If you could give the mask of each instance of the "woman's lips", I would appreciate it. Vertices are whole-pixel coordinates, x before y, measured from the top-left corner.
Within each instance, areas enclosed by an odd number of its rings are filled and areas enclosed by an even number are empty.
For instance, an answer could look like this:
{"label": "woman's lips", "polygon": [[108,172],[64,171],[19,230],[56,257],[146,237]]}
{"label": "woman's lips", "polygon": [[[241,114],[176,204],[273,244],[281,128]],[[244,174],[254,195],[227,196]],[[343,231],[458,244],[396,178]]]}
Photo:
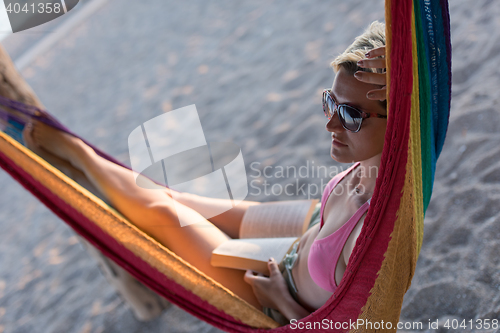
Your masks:
{"label": "woman's lips", "polygon": [[338,138],[332,137],[332,145],[339,147],[346,147],[347,145],[337,139]]}

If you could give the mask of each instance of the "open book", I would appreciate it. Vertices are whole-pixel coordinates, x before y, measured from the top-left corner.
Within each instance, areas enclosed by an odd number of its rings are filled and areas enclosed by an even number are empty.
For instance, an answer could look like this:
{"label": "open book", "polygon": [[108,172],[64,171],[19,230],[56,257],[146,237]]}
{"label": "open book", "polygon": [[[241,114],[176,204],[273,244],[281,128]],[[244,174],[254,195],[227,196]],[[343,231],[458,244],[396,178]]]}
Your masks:
{"label": "open book", "polygon": [[271,256],[279,263],[297,240],[307,230],[313,212],[318,200],[296,200],[265,203],[249,207],[244,215],[240,229],[240,239],[228,240],[212,251],[211,265],[218,267],[225,267],[245,270],[250,269],[268,275],[269,273],[267,263]]}

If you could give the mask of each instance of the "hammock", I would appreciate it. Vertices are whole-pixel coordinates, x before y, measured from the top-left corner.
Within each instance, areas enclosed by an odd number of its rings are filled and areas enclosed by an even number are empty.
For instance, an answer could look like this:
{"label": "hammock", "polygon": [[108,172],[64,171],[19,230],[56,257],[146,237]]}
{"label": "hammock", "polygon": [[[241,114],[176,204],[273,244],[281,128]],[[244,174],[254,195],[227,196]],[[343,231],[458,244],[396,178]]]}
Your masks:
{"label": "hammock", "polygon": [[[423,237],[423,219],[431,194],[436,162],[444,142],[449,116],[451,89],[451,52],[448,5],[446,0],[386,0],[386,6],[389,115],[381,166],[371,205],[342,281],[334,294],[323,307],[291,326],[279,327],[275,322],[132,225],[120,214],[19,143],[19,134],[27,120],[32,117],[67,131],[62,125],[40,108],[25,104],[42,105],[26,89],[16,96],[0,97],[0,103],[3,107],[0,118],[0,165],[13,177],[76,231],[111,259],[154,291],[195,316],[221,329],[231,332],[247,332],[270,329],[274,332],[321,330],[363,332],[384,329],[395,332],[404,295],[411,283]],[[365,325],[352,326],[362,319]],[[95,148],[102,156],[113,159]],[[380,327],[382,320],[386,326]]]}

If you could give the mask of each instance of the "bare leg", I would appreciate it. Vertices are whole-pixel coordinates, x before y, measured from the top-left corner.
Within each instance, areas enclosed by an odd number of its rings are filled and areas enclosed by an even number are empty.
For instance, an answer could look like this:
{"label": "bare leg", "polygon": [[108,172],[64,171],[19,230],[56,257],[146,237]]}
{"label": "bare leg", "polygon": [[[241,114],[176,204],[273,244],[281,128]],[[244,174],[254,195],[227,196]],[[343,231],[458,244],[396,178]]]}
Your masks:
{"label": "bare leg", "polygon": [[[166,300],[155,293],[138,281],[122,268],[107,258],[83,238],[78,237],[89,253],[98,263],[104,276],[128,304],[134,313],[135,317],[142,321],[150,320],[159,315],[170,304]],[[69,177],[107,203],[106,198],[93,186],[82,171],[77,169],[67,161],[60,158],[52,154],[37,146],[32,138],[32,131],[30,125],[23,132],[23,138],[27,147]]]}
{"label": "bare leg", "polygon": [[[33,133],[33,138],[36,145],[68,162],[76,168],[82,171],[94,186],[102,193],[112,206],[118,210],[132,222],[177,254],[225,286],[256,307],[261,308],[250,286],[243,279],[244,272],[230,269],[217,268],[210,265],[211,251],[229,238],[224,233],[194,210],[179,203],[174,206],[173,199],[164,191],[149,190],[141,188],[136,185],[131,171],[106,160],[95,153],[93,149],[86,145],[81,140],[47,126],[41,123],[35,123]],[[177,214],[182,215],[183,219],[201,222],[183,227],[179,225]]]}
{"label": "bare leg", "polygon": [[[41,147],[37,146],[32,137],[32,130],[28,126],[23,133],[23,138],[27,145],[31,150],[57,168],[66,175],[106,202],[108,201],[101,192],[89,181],[84,173],[69,162],[47,151]],[[232,209],[216,216],[207,219],[231,238],[238,238],[241,222],[244,214],[249,206],[260,204],[259,202],[247,201],[243,201]],[[210,210],[217,206],[227,207],[226,200],[218,199],[208,198],[187,193],[182,193],[176,196],[176,200],[181,203],[204,215],[202,211]],[[170,196],[170,190],[168,189],[164,192]]]}
{"label": "bare leg", "polygon": [[[248,208],[249,206],[261,204],[259,202],[247,201],[242,201],[235,207],[223,213],[207,219],[211,222],[225,233],[232,238],[239,238],[239,232],[243,216]],[[204,215],[203,211],[209,211],[215,207],[228,207],[225,199],[216,199],[199,196],[187,193],[182,193],[176,196],[176,201],[181,203]]]}

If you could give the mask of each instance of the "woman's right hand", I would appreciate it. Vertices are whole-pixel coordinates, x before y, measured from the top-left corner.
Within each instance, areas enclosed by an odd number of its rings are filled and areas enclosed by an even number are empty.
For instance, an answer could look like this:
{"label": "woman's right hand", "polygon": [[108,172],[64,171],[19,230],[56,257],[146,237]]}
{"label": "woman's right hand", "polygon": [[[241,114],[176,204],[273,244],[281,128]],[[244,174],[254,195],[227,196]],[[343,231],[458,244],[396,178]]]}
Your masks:
{"label": "woman's right hand", "polygon": [[291,297],[286,282],[281,273],[276,262],[273,258],[269,258],[268,266],[270,273],[269,278],[261,274],[258,274],[248,269],[244,277],[245,282],[251,285],[255,295],[263,307],[267,307],[275,309],[279,309],[284,303],[288,302]]}
{"label": "woman's right hand", "polygon": [[[363,82],[383,86],[379,89],[370,90],[367,94],[367,98],[373,100],[378,100],[382,101],[386,100],[386,92],[387,94],[386,85],[386,73],[374,73],[361,71],[357,71],[354,75],[358,80]],[[369,51],[366,55],[366,59],[358,61],[358,66],[362,68],[377,68],[386,69],[386,61],[385,54],[386,48],[383,46]],[[378,58],[382,56],[385,57]]]}
{"label": "woman's right hand", "polygon": [[300,319],[305,317],[311,313],[294,300],[289,291],[285,280],[282,275],[276,262],[273,258],[269,258],[268,266],[270,273],[270,277],[266,277],[261,274],[256,275],[251,270],[247,271],[244,277],[244,280],[251,285],[258,300],[262,306],[272,308],[278,310],[288,319]]}

